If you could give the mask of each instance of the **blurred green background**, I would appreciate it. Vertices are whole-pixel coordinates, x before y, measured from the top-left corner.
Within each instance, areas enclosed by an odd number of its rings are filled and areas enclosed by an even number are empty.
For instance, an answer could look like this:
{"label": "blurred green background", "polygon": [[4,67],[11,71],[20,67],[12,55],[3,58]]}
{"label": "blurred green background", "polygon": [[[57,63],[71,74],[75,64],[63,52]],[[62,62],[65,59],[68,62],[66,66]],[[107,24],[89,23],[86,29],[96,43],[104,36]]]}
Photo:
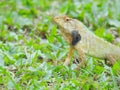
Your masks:
{"label": "blurred green background", "polygon": [[52,22],[52,17],[59,15],[64,15],[64,14],[82,21],[90,30],[98,36],[116,45],[120,46],[120,0],[0,0],[0,89],[3,90],[120,90],[120,63],[116,63],[113,67],[110,67],[105,64],[103,60],[100,60],[96,58],[91,57],[87,56],[87,66],[79,71],[74,69],[75,65],[73,63],[68,67],[62,65],[64,59],[65,59],[68,52],[69,46],[68,44],[60,34],[58,29],[56,25]]}

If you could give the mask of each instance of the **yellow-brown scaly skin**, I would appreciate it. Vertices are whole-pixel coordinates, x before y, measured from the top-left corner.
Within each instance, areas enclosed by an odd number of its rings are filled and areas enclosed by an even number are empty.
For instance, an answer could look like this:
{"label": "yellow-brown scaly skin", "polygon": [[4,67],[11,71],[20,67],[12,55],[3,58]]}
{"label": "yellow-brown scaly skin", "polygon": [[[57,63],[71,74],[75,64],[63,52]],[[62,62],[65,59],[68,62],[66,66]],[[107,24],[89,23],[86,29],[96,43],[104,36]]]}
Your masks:
{"label": "yellow-brown scaly skin", "polygon": [[77,44],[73,46],[78,52],[80,56],[80,58],[84,60],[85,58],[85,54],[87,54],[91,56],[103,59],[107,59],[108,60],[108,64],[115,64],[113,63],[117,60],[120,60],[120,47],[114,45],[104,40],[103,39],[96,36],[89,30],[88,29],[83,23],[75,19],[70,18],[67,16],[57,16],[59,17],[55,17],[54,20],[61,29],[60,29],[62,34],[66,40],[67,40],[70,45],[72,41],[71,33],[72,31],[77,30],[81,37],[81,39]]}

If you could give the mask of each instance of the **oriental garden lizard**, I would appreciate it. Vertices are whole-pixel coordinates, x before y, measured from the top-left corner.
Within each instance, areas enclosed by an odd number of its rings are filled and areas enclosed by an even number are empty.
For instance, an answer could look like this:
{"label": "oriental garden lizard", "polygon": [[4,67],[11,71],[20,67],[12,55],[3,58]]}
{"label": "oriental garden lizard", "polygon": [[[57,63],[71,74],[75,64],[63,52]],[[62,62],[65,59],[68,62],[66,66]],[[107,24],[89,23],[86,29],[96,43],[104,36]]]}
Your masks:
{"label": "oriental garden lizard", "polygon": [[58,16],[53,18],[54,21],[60,28],[61,33],[66,40],[70,45],[70,51],[68,57],[65,61],[64,64],[66,65],[70,64],[70,58],[72,55],[73,49],[76,49],[78,52],[80,58],[82,62],[81,64],[85,64],[86,56],[86,54],[90,56],[96,57],[101,59],[106,60],[107,64],[112,65],[117,61],[120,60],[120,47],[114,45],[109,42],[108,42],[103,39],[98,37],[91,31],[80,21],[76,19],[73,19],[65,15],[63,16]]}

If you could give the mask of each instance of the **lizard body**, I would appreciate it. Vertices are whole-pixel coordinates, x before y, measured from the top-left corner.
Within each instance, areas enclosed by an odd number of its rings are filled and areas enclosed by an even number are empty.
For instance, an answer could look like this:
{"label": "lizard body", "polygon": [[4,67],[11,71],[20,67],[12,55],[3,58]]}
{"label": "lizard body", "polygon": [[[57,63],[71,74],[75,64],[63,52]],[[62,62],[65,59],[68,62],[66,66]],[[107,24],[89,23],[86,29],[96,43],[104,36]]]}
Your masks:
{"label": "lizard body", "polygon": [[[62,34],[64,37],[68,42],[68,43],[74,47],[78,52],[81,58],[85,58],[85,55],[83,54],[88,54],[88,55],[102,59],[107,59],[111,64],[115,64],[113,63],[117,60],[120,60],[120,47],[114,45],[108,42],[103,39],[98,37],[91,32],[83,23],[75,19],[70,18],[66,16],[57,16],[59,17],[55,17],[54,20],[61,29],[60,29]],[[73,40],[72,42],[73,37],[72,33],[73,31],[77,31],[79,35],[80,39],[77,38],[78,40],[77,44],[75,41],[74,45],[72,45]]]}

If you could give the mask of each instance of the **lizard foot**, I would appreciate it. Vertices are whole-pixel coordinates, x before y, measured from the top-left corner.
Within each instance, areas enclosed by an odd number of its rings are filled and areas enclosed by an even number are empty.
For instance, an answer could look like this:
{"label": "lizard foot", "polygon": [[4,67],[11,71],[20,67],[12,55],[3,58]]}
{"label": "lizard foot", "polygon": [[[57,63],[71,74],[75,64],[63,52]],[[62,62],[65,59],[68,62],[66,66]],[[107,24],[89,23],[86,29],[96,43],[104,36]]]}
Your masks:
{"label": "lizard foot", "polygon": [[109,66],[113,66],[113,65],[116,61],[114,57],[113,56],[109,54],[109,56],[108,54],[106,60],[105,58],[105,63]]}
{"label": "lizard foot", "polygon": [[81,58],[77,58],[72,62],[78,66],[75,68],[75,69],[79,71],[80,69],[85,67],[86,65],[86,60],[82,60]]}

